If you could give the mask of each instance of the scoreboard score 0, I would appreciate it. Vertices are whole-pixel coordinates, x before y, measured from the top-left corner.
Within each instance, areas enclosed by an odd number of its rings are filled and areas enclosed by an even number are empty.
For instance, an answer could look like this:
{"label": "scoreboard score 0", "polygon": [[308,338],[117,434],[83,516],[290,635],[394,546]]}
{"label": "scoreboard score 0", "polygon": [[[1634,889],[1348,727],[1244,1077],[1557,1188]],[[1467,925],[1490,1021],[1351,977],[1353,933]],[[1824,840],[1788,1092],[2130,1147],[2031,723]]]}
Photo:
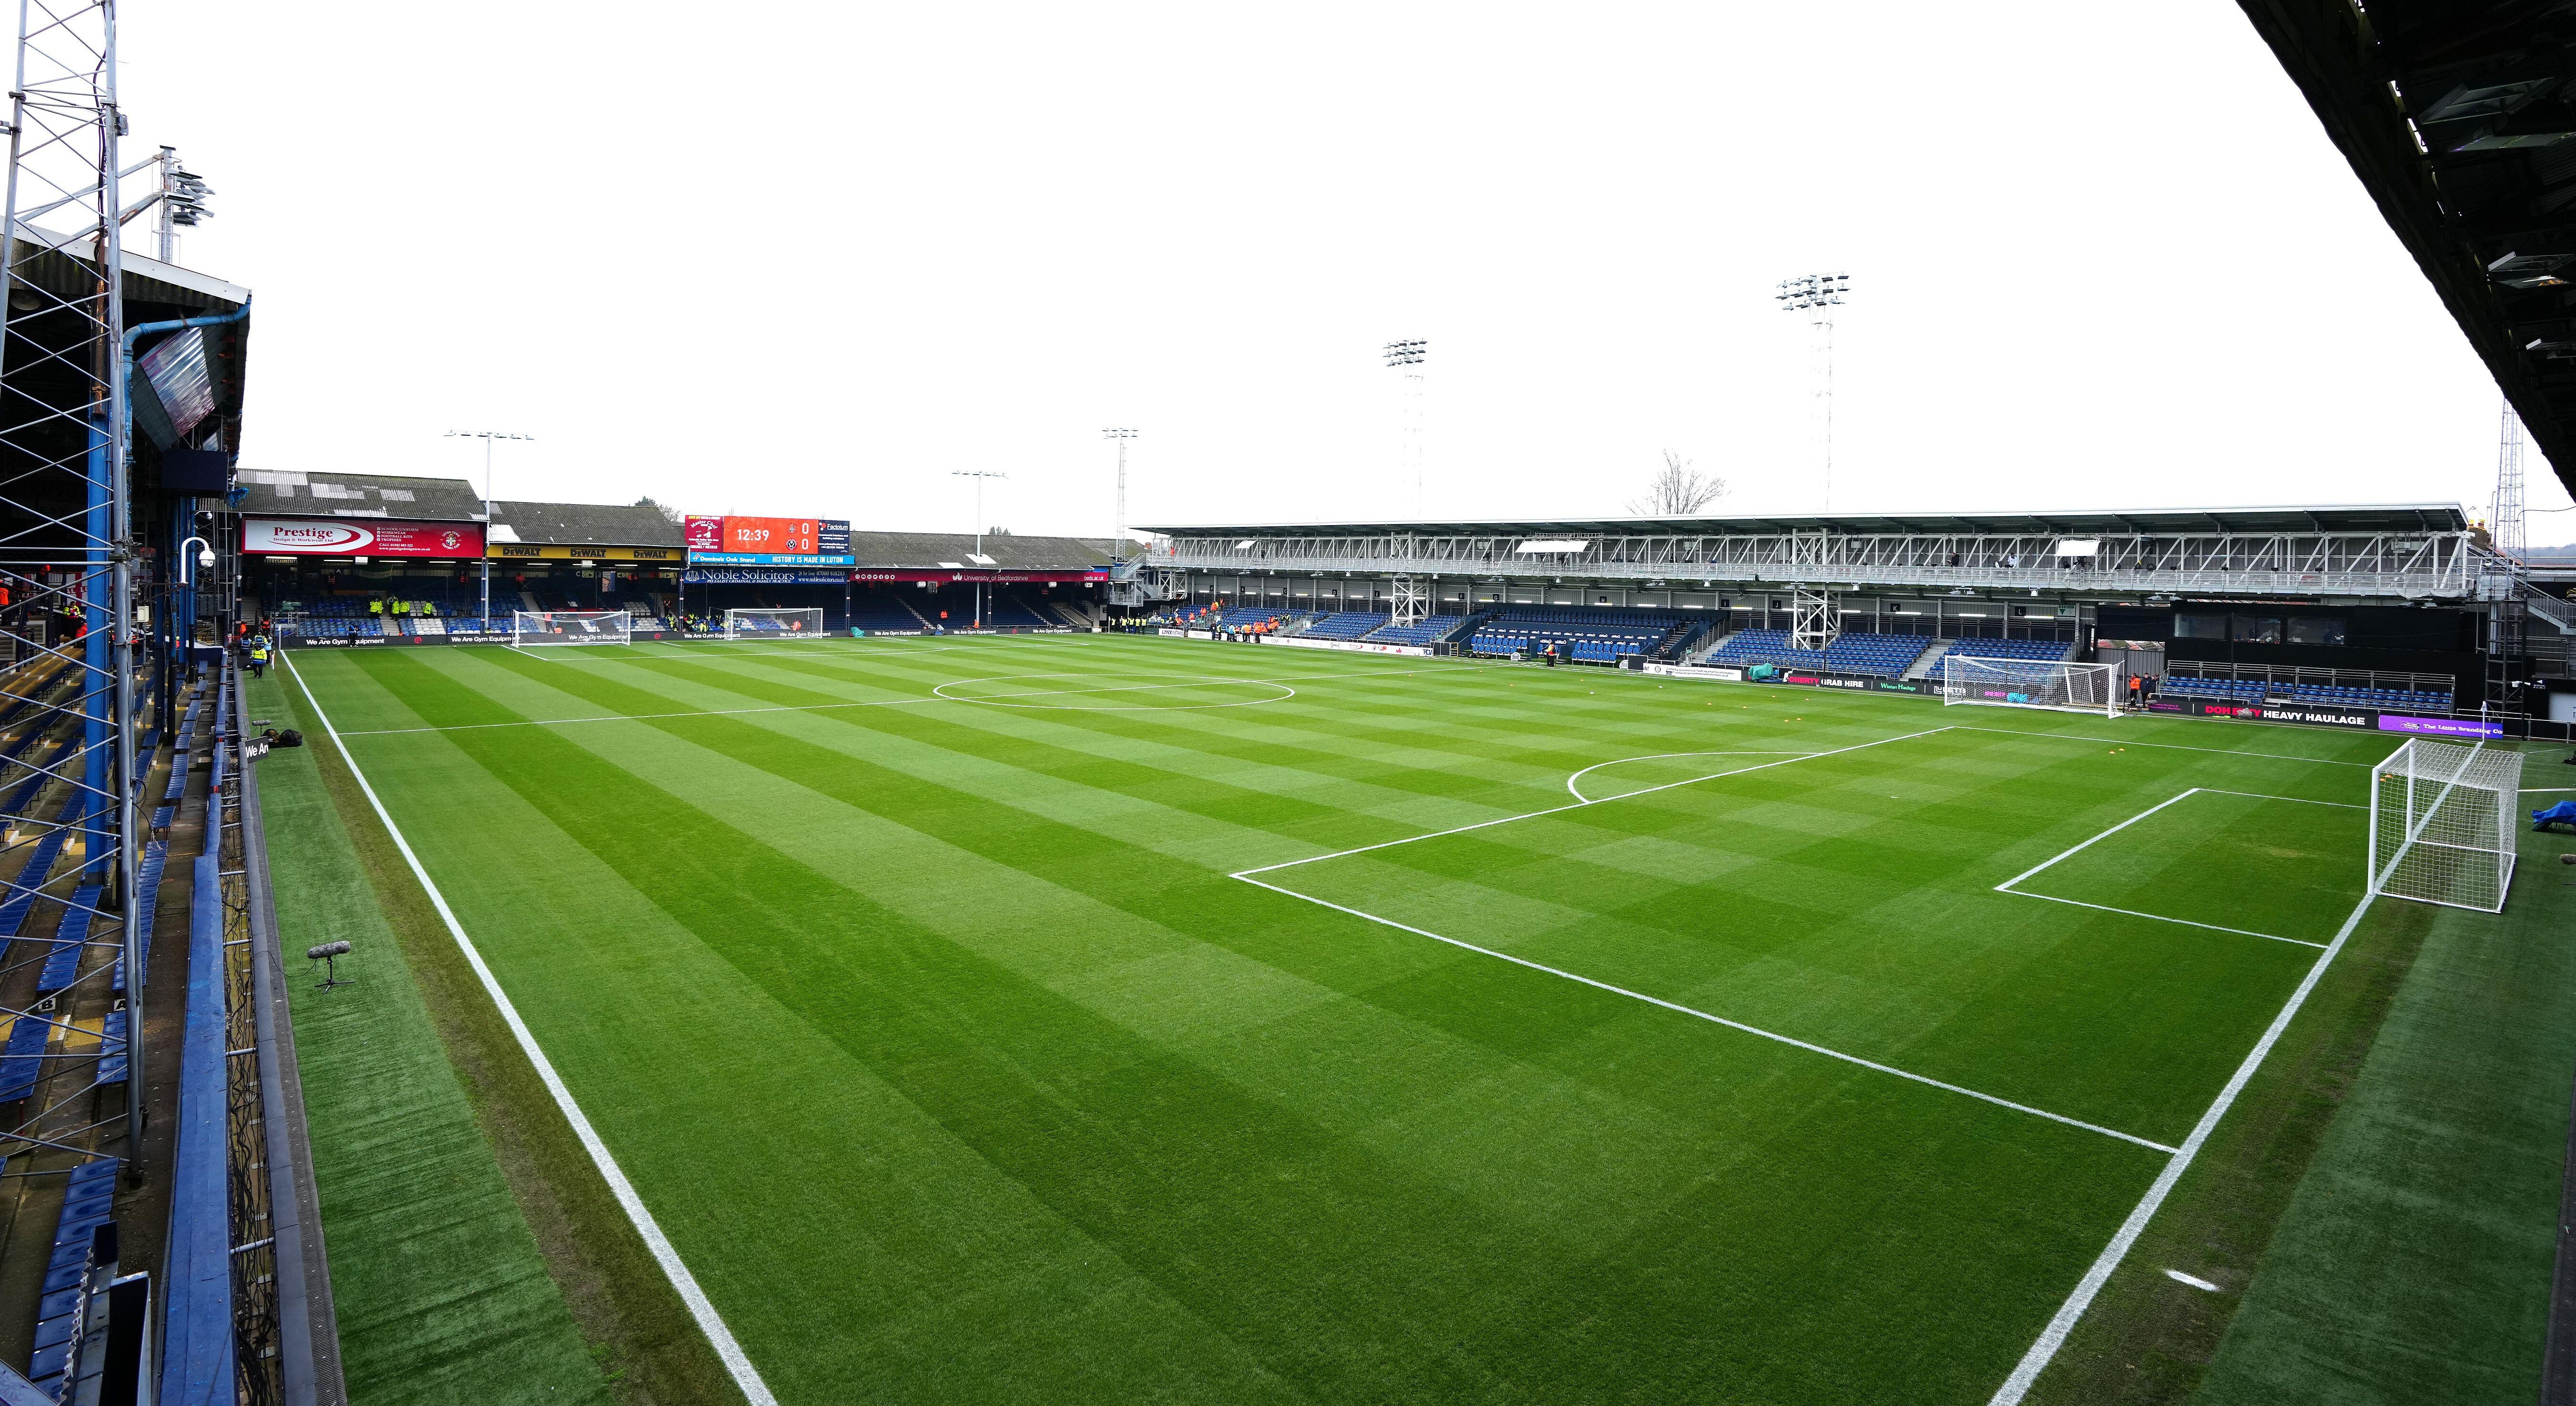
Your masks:
{"label": "scoreboard score 0", "polygon": [[732,552],[776,554],[813,554],[819,551],[820,520],[728,516],[723,519],[722,551]]}

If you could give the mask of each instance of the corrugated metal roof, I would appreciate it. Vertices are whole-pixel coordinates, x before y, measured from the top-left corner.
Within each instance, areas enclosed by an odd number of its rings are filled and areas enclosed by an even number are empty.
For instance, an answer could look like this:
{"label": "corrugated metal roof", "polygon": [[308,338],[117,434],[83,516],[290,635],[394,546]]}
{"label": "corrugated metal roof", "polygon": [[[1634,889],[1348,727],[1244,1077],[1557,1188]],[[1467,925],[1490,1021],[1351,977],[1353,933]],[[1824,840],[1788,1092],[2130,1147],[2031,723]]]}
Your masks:
{"label": "corrugated metal roof", "polygon": [[1074,570],[1106,568],[1110,561],[1108,540],[989,534],[982,539],[982,554],[993,559],[989,569],[972,559],[977,539],[971,534],[852,531],[851,551],[859,568],[908,569]]}
{"label": "corrugated metal roof", "polygon": [[518,542],[534,544],[589,544],[607,546],[642,546],[676,548],[683,545],[682,527],[665,519],[658,508],[642,506],[496,501],[494,507],[496,522],[514,532]]}
{"label": "corrugated metal roof", "polygon": [[239,469],[235,484],[248,491],[241,512],[285,516],[355,516],[400,518],[427,521],[480,521],[483,507],[478,491],[464,479],[425,478],[353,473]]}

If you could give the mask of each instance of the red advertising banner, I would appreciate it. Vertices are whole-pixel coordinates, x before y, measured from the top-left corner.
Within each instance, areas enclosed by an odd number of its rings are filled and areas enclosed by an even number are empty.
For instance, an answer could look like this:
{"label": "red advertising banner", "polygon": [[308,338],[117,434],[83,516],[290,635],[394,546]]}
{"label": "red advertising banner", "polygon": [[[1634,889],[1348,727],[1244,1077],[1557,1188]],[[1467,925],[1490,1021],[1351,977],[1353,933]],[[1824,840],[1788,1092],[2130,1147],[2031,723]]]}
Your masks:
{"label": "red advertising banner", "polygon": [[249,518],[244,520],[242,550],[245,554],[396,557],[409,558],[482,558],[485,548],[481,523],[414,523],[377,519],[277,519]]}
{"label": "red advertising banner", "polygon": [[684,519],[684,540],[686,549],[692,551],[722,551],[724,520],[721,516],[688,515]]}

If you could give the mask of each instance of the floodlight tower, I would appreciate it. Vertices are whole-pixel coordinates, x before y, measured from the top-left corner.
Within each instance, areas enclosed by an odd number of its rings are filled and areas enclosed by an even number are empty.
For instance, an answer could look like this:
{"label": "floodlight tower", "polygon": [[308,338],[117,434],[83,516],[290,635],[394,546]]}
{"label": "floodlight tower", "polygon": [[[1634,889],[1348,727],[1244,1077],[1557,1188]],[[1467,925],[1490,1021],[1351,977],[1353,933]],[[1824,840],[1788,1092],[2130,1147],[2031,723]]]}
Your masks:
{"label": "floodlight tower", "polygon": [[[975,480],[975,543],[973,558],[980,569],[986,566],[982,543],[985,530],[982,503],[984,481],[990,479],[1006,479],[1007,475],[997,471],[952,471],[950,476],[965,477]],[[984,609],[984,582],[979,580],[976,584],[974,628],[981,628]]]}
{"label": "floodlight tower", "polygon": [[1117,442],[1116,512],[1112,548],[1113,563],[1123,562],[1127,554],[1127,540],[1125,536],[1125,511],[1127,443],[1138,436],[1135,428],[1109,428],[1102,431],[1103,437]]}
{"label": "floodlight tower", "polygon": [[2498,470],[2491,506],[2490,532],[2495,551],[2512,562],[2521,562],[2525,551],[2525,505],[2522,462],[2523,424],[2509,399],[2502,406]]}
{"label": "floodlight tower", "polygon": [[498,431],[451,431],[444,436],[482,440],[485,444],[484,520],[486,532],[481,575],[481,615],[484,631],[491,632],[490,564],[493,544],[492,536],[494,521],[492,443],[496,440],[534,441],[534,436]]}
{"label": "floodlight tower", "polygon": [[158,167],[158,190],[146,200],[157,204],[155,227],[158,260],[166,264],[176,264],[180,228],[194,228],[213,216],[204,199],[216,192],[199,175],[183,168],[175,148],[164,145],[150,163]]}
{"label": "floodlight tower", "polygon": [[[1423,417],[1424,365],[1427,359],[1427,340],[1413,339],[1390,342],[1383,349],[1385,364],[1403,375],[1400,417],[1400,458],[1411,471],[1416,491],[1411,515],[1418,523],[1424,511],[1424,450]],[[1404,535],[1404,549],[1392,580],[1391,623],[1400,626],[1416,624],[1428,611],[1422,588],[1413,573],[1415,537],[1410,532]]]}
{"label": "floodlight tower", "polygon": [[1844,273],[1803,275],[1780,281],[1775,297],[1784,311],[1805,314],[1814,333],[1819,380],[1815,393],[1822,419],[1823,499],[1825,513],[1832,511],[1833,416],[1833,347],[1834,309],[1844,303],[1850,278]]}

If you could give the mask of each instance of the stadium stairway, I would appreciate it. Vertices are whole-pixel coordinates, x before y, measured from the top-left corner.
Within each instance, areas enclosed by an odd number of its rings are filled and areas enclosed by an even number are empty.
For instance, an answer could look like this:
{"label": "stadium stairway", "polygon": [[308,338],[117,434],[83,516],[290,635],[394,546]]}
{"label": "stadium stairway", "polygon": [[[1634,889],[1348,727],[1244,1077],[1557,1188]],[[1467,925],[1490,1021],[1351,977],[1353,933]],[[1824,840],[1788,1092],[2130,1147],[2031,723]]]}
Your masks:
{"label": "stadium stairway", "polygon": [[1958,640],[1942,638],[1934,640],[1931,646],[1915,663],[1899,676],[1901,680],[1918,680],[1930,676],[1938,667],[1938,661],[1957,645]]}

